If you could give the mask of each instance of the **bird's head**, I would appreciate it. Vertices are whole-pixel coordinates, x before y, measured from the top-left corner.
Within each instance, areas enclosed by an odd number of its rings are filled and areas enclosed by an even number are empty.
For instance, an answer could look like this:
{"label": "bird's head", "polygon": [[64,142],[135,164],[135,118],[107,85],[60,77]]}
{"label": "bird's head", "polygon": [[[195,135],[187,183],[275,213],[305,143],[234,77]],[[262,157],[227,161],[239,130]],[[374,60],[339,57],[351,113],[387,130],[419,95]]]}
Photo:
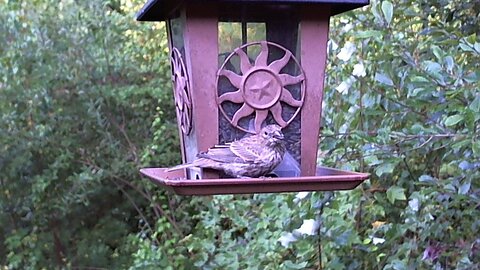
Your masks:
{"label": "bird's head", "polygon": [[284,135],[281,130],[281,127],[277,125],[273,124],[274,125],[268,125],[261,129],[260,133],[259,135],[264,139],[270,143],[272,144],[276,144],[279,142],[283,141],[284,137]]}

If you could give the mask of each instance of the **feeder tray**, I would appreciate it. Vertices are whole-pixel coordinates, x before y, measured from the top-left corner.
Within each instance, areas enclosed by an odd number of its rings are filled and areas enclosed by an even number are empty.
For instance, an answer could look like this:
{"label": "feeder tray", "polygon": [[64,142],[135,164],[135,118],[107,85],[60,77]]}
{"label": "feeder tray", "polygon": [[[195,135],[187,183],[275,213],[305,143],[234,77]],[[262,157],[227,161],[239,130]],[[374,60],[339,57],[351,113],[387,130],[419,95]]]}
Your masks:
{"label": "feeder tray", "polygon": [[317,167],[316,176],[296,177],[264,178],[236,178],[214,179],[200,179],[194,180],[186,179],[184,170],[165,172],[166,168],[144,168],[139,171],[153,182],[173,192],[178,195],[209,195],[232,194],[269,193],[289,192],[314,191],[348,190],[353,189],[369,177],[370,174],[345,171],[324,167]]}

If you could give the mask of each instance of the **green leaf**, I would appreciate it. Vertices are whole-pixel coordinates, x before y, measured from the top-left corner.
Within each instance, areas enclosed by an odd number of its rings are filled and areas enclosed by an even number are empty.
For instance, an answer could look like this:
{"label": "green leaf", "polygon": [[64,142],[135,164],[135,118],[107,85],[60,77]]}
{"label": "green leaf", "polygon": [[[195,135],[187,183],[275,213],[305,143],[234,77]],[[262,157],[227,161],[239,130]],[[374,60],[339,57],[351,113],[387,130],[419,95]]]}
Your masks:
{"label": "green leaf", "polygon": [[383,84],[391,86],[394,86],[394,84],[392,80],[388,75],[381,73],[376,73],[375,76],[375,80]]}
{"label": "green leaf", "polygon": [[298,263],[294,263],[290,260],[288,260],[283,263],[284,270],[285,269],[304,269],[306,267],[307,263],[306,261],[304,262]]}
{"label": "green leaf", "polygon": [[480,71],[475,71],[477,72],[471,72],[465,75],[463,78],[466,82],[471,83],[475,83],[479,81],[480,79]]}
{"label": "green leaf", "polygon": [[469,106],[470,109],[475,112],[480,113],[480,95],[476,95],[475,99],[473,100]]}
{"label": "green leaf", "polygon": [[425,64],[426,64],[425,69],[427,72],[432,73],[436,73],[440,71],[441,71],[442,68],[441,65],[436,62],[430,61],[426,61]]}
{"label": "green leaf", "polygon": [[367,93],[362,98],[362,103],[366,108],[370,108],[374,106],[376,104],[378,99],[377,96],[372,95]]}
{"label": "green leaf", "polygon": [[406,200],[405,189],[397,186],[393,186],[389,188],[386,193],[388,201],[389,200],[392,205],[395,201],[400,200]]}
{"label": "green leaf", "polygon": [[380,164],[381,162],[377,157],[376,155],[370,155],[366,157],[365,158],[365,162],[370,166],[372,166]]}
{"label": "green leaf", "polygon": [[381,7],[383,13],[386,21],[388,25],[390,25],[393,15],[393,6],[391,2],[389,1],[383,1]]}
{"label": "green leaf", "polygon": [[459,45],[462,50],[465,51],[470,52],[474,52],[474,49],[470,46],[464,43],[460,43]]}
{"label": "green leaf", "polygon": [[457,115],[453,115],[446,118],[445,123],[446,126],[453,126],[457,124],[463,120],[464,118],[464,116],[459,114],[455,114]]}
{"label": "green leaf", "polygon": [[475,43],[474,46],[474,48],[478,55],[479,53],[480,55],[480,43]]}
{"label": "green leaf", "polygon": [[453,57],[449,55],[444,58],[444,60],[446,67],[447,71],[451,72],[453,69],[454,65],[454,61]]}
{"label": "green leaf", "polygon": [[392,173],[395,167],[395,164],[393,163],[383,163],[377,167],[375,171],[376,175],[380,177],[381,176],[384,174],[391,173]]}
{"label": "green leaf", "polygon": [[462,194],[463,195],[467,194],[471,187],[471,182],[469,181],[465,183],[460,186],[458,190],[458,194]]}
{"label": "green leaf", "polygon": [[431,51],[432,49],[433,54],[434,54],[438,61],[441,61],[442,57],[442,53],[441,49],[437,46],[432,46]]}
{"label": "green leaf", "polygon": [[407,265],[404,261],[397,259],[395,259],[385,268],[389,269],[390,267],[394,269],[395,270],[403,270],[408,269],[407,266]]}
{"label": "green leaf", "polygon": [[434,180],[436,179],[429,175],[422,175],[419,177],[419,181],[425,183],[433,183],[437,182]]}
{"label": "green leaf", "polygon": [[380,31],[372,30],[369,30],[365,31],[360,31],[353,33],[353,36],[357,38],[363,39],[373,37],[377,37],[382,36],[382,32]]}
{"label": "green leaf", "polygon": [[371,9],[371,11],[377,22],[381,22],[382,21],[382,17],[380,13],[379,6],[375,3],[373,3],[373,5]]}
{"label": "green leaf", "polygon": [[473,153],[476,157],[480,157],[480,140],[476,140],[478,141],[473,141],[472,144],[472,149]]}
{"label": "green leaf", "polygon": [[413,76],[411,79],[412,82],[421,83],[430,83],[432,82],[428,79],[424,77],[420,76]]}
{"label": "green leaf", "polygon": [[476,33],[472,34],[469,36],[465,38],[466,42],[467,42],[471,45],[473,45],[476,41],[476,34],[474,34]]}

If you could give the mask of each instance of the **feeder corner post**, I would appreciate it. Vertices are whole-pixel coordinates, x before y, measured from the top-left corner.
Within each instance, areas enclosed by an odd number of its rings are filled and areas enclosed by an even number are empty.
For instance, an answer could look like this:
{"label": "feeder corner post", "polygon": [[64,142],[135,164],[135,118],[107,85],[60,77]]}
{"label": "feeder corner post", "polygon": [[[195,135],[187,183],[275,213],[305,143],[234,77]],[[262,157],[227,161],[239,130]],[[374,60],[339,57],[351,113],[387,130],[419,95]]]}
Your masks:
{"label": "feeder corner post", "polygon": [[[302,24],[300,29],[301,43],[302,66],[306,76],[306,88],[310,90],[308,94],[305,98],[305,103],[302,112],[302,134],[303,138],[301,151],[302,155],[302,160],[308,160],[309,162],[302,163],[302,176],[306,176],[315,175],[316,171],[317,149],[310,146],[318,142],[320,128],[324,87],[325,73],[327,61],[327,47],[329,27],[330,11],[330,5],[320,6],[313,6],[307,5],[302,8]],[[310,122],[315,128],[311,128]]]}
{"label": "feeder corner post", "polygon": [[[217,70],[218,44],[218,18],[216,5],[208,2],[204,3],[193,2],[186,5],[184,10],[185,14],[186,22],[184,34],[185,46],[185,56],[187,67],[190,73],[191,87],[190,93],[193,107],[192,126],[192,135],[185,134],[195,147],[187,150],[188,154],[186,161],[192,162],[198,152],[205,151],[213,145],[218,144],[218,111],[216,101],[216,91],[215,82]],[[192,179],[201,178],[218,178],[218,174],[209,170],[205,171],[191,170],[190,173]]]}

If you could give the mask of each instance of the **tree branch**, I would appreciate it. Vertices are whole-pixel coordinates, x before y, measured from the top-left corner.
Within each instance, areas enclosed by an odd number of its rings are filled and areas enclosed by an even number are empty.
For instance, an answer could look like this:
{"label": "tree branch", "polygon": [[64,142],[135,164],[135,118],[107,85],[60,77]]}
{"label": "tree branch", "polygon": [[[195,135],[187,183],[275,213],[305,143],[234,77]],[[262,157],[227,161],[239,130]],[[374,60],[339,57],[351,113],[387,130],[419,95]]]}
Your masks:
{"label": "tree branch", "polygon": [[[106,172],[113,178],[120,181],[142,195],[142,196],[150,202],[158,218],[160,216],[158,215],[164,216],[168,220],[179,235],[179,236],[184,237],[184,235],[182,231],[174,219],[165,213],[165,211],[158,205],[159,204],[154,202],[151,195],[146,193],[140,189],[140,188],[128,181],[117,175],[112,173],[107,170],[103,169],[97,165],[89,161],[78,161],[81,163],[96,169],[97,170],[102,170]],[[114,181],[113,182],[118,186],[116,187],[121,187]]]}

